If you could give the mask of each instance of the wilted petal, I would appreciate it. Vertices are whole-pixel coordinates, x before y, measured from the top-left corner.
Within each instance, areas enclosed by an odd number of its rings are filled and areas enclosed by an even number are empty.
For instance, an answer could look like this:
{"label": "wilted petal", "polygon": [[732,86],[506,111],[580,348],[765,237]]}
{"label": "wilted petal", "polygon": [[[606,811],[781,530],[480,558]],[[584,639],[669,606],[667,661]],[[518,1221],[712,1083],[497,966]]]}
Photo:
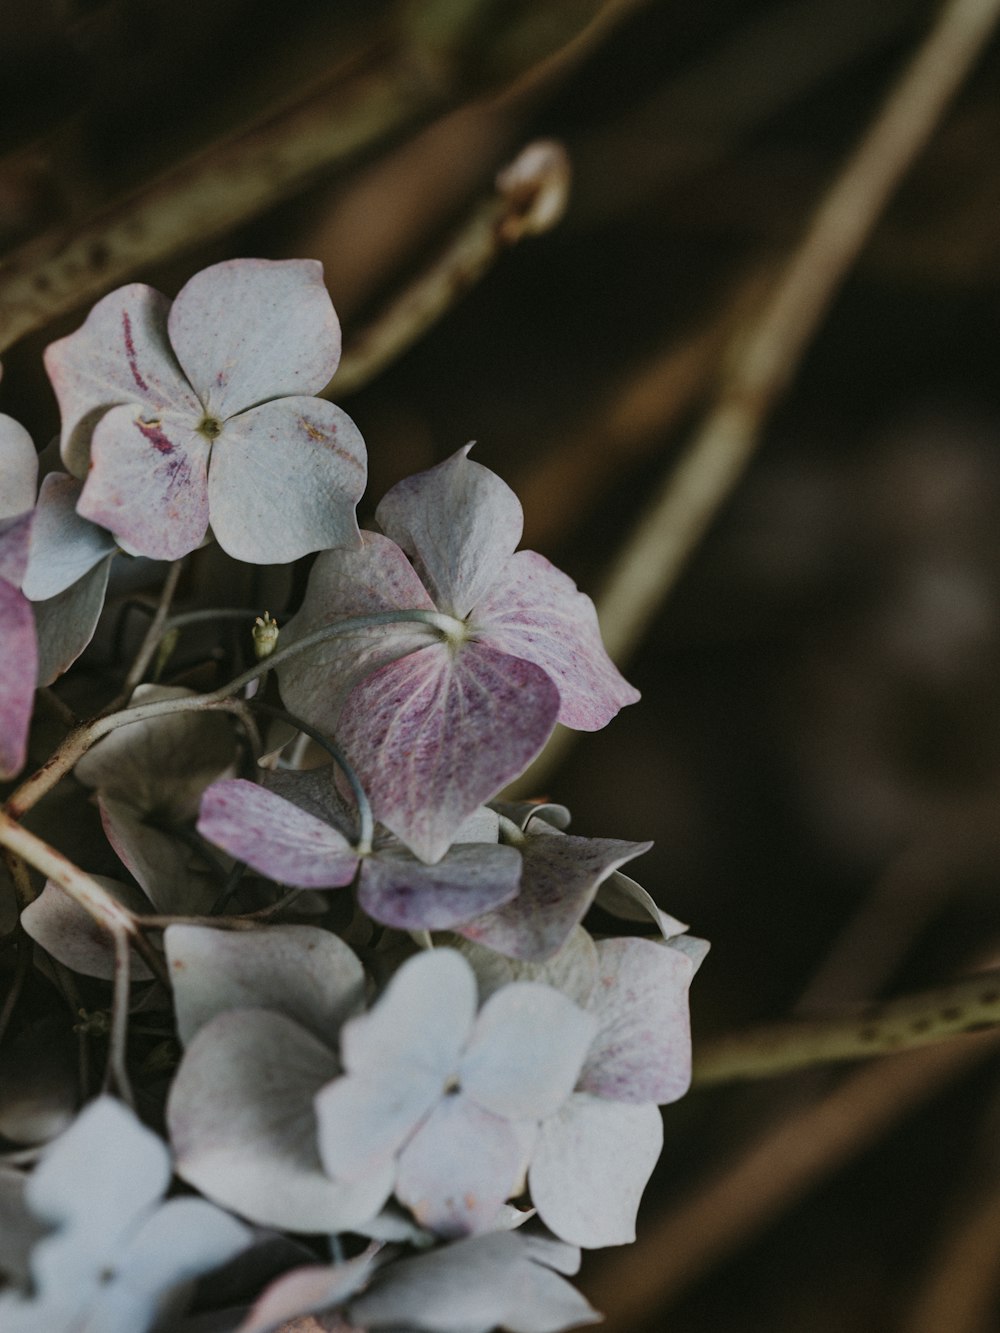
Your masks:
{"label": "wilted petal", "polygon": [[391,1173],[373,1172],[356,1185],[336,1184],[323,1172],[317,1150],[313,1097],[339,1070],[332,1051],[283,1014],[249,1009],[223,1012],[199,1030],[185,1052],[168,1100],[167,1117],[179,1175],[211,1198],[256,1222],[305,1232],[346,1230],[367,1220],[379,1210],[392,1189]]}
{"label": "wilted petal", "polygon": [[309,888],[326,888],[347,885],[355,876],[358,855],[338,830],[263,787],[241,778],[214,783],[203,793],[197,829],[210,842],[280,883]]}
{"label": "wilted petal", "polygon": [[379,922],[401,930],[448,930],[516,897],[521,873],[521,858],[516,848],[493,844],[466,843],[452,847],[442,860],[428,867],[403,849],[385,849],[362,860],[357,899],[366,913]]}
{"label": "wilted petal", "polygon": [[601,886],[597,896],[598,905],[610,913],[629,921],[655,924],[664,939],[672,939],[688,929],[687,925],[660,909],[650,894],[634,880],[620,872],[614,872]]}
{"label": "wilted petal", "polygon": [[341,1025],[363,1003],[364,975],[360,962],[346,944],[330,932],[306,925],[270,925],[266,930],[239,932],[177,923],[166,930],[164,938],[174,997],[178,1035],[184,1044],[216,1014],[231,1009],[260,1007],[285,1014],[331,1045]]}
{"label": "wilted petal", "polygon": [[633,843],[620,840],[583,838],[560,833],[542,821],[535,821],[534,829],[519,846],[524,860],[520,893],[515,901],[460,928],[458,932],[497,951],[534,962],[543,961],[560,949],[592,904],[600,882],[621,864],[649,850],[652,843]]}
{"label": "wilted petal", "polygon": [[141,403],[146,416],[155,417],[167,412],[186,414],[197,422],[200,407],[178,366],[167,338],[168,299],[151,287],[136,282],[114,291],[95,305],[80,330],[50,345],[45,352],[45,366],[59,402],[62,424],[61,453],[71,474],[83,479],[87,469],[88,444],[96,421],[109,408],[122,403]]}
{"label": "wilted petal", "polygon": [[32,712],[37,668],[37,649],[35,628],[31,605],[21,592],[0,578],[0,779],[12,778],[23,768],[26,757],[28,732]]}
{"label": "wilted petal", "polygon": [[486,1109],[512,1120],[539,1120],[551,1114],[570,1096],[596,1030],[596,1021],[560,992],[536,982],[515,982],[492,995],[479,1014],[460,1066],[460,1085],[469,1096]]}
{"label": "wilted petal", "polygon": [[515,1129],[507,1121],[484,1110],[464,1094],[456,1093],[443,1098],[400,1154],[395,1194],[411,1211],[420,1224],[440,1235],[459,1236],[487,1229],[505,1200],[516,1189],[523,1167],[522,1143]]}
{"label": "wilted petal", "polygon": [[491,803],[491,808],[512,821],[523,832],[533,820],[538,819],[561,831],[565,831],[571,823],[571,813],[566,806],[546,801],[536,800],[527,800],[516,802],[497,801]]}
{"label": "wilted petal", "polygon": [[[115,977],[115,950],[112,936],[81,906],[50,879],[38,897],[22,911],[21,921],[28,935],[58,961],[78,973],[107,980]],[[137,888],[96,874],[94,878],[113,898],[138,915],[149,910],[150,903]],[[131,979],[148,980],[151,974],[144,961],[135,954],[131,961]]]}
{"label": "wilted petal", "polygon": [[207,473],[209,442],[190,426],[189,421],[172,416],[145,418],[130,404],[108,410],[94,428],[91,447],[91,467],[78,503],[79,513],[113,533],[135,553],[157,559],[174,560],[199,547],[206,533],[209,515]]}
{"label": "wilted petal", "polygon": [[147,823],[144,816],[122,801],[101,797],[97,803],[104,831],[115,853],[137,881],[157,911],[162,914],[201,914],[209,912],[219,893],[219,887],[202,859],[188,842],[170,832]]}
{"label": "wilted petal", "polygon": [[625,1244],[635,1240],[635,1218],[642,1194],[662,1148],[662,1121],[657,1106],[610,1102],[581,1092],[574,1094],[559,1113],[543,1123],[528,1175],[532,1200],[546,1226],[563,1239],[586,1248]]}
{"label": "wilted petal", "polygon": [[25,428],[10,416],[0,413],[0,475],[3,479],[3,485],[0,491],[0,520],[28,511],[34,505],[38,465],[36,452],[31,437]]}
{"label": "wilted petal", "polygon": [[357,547],[361,540],[354,509],[364,490],[367,466],[365,444],[356,426],[341,409],[319,398],[291,397],[268,403],[227,421],[213,447],[209,477],[209,505],[213,531],[222,548],[237,560],[265,564],[290,562],[312,551],[336,547]]}
{"label": "wilted petal", "polygon": [[594,605],[588,597],[578,591],[574,582],[542,556],[529,550],[516,553],[491,581],[487,597],[476,606],[473,620],[481,640],[498,650],[531,661],[543,669],[557,685],[562,700],[558,720],[568,727],[588,731],[603,728],[623,706],[636,702],[640,694],[621,676],[604,649]]}
{"label": "wilted petal", "polygon": [[340,356],[340,327],[324,283],[321,263],[311,260],[272,260],[241,258],[218,263],[195,274],[180,291],[169,312],[169,336],[174,351],[208,415],[222,420],[266,400],[283,396],[318,393],[332,377]]}
{"label": "wilted petal", "polygon": [[496,1232],[456,1242],[425,1254],[388,1264],[376,1273],[367,1292],[349,1304],[350,1319],[367,1327],[413,1327],[433,1333],[465,1333],[502,1327],[514,1333],[550,1333],[599,1321],[600,1317],[571,1285],[542,1262],[537,1262],[525,1236],[515,1232]]}
{"label": "wilted petal", "polygon": [[668,1103],[687,1092],[691,1075],[691,1044],[687,993],[695,967],[684,953],[658,941],[629,937],[600,941],[597,946],[599,977],[590,1006],[600,1025],[586,1061],[579,1085],[580,1089],[610,1100],[632,1103]]}
{"label": "wilted petal", "polygon": [[577,927],[559,950],[541,964],[508,957],[462,937],[450,942],[471,964],[476,975],[481,1005],[501,987],[515,981],[536,981],[555,988],[582,1007],[586,1007],[596,983],[598,969],[596,947],[590,935],[581,927]]}
{"label": "wilted petal", "polygon": [[80,1098],[76,1044],[67,1026],[56,1017],[50,1016],[32,1021],[6,1040],[0,1053],[0,1136],[15,1143],[36,1145],[48,1142],[65,1129],[75,1116]]}
{"label": "wilted petal", "polygon": [[387,493],[376,510],[376,519],[383,532],[411,556],[439,609],[464,620],[492,585],[497,574],[518,546],[523,528],[523,513],[516,495],[498,475],[467,457],[471,443],[434,468],[402,480]]}
{"label": "wilted petal", "polygon": [[54,597],[33,603],[38,645],[37,682],[39,686],[49,685],[72,665],[92,640],[104,605],[113,556],[112,552],[76,582]]}
{"label": "wilted petal", "polygon": [[[397,545],[380,534],[363,532],[358,549],[328,551],[319,555],[311,569],[303,605],[281,632],[281,646],[291,644],[312,632],[346,618],[400,610],[434,611],[434,606],[410,563]],[[334,733],[344,700],[354,686],[377,669],[423,647],[441,642],[434,628],[414,622],[376,626],[344,634],[336,634],[314,648],[301,652],[276,669],[286,707],[320,727]]]}
{"label": "wilted petal", "polygon": [[442,643],[425,648],[376,671],[353,690],[344,708],[337,733],[370,797],[376,817],[426,862],[440,860],[463,821],[508,782],[521,773],[540,750],[551,731],[559,706],[557,689],[543,671],[529,663],[504,656],[478,643],[465,643],[456,650]]}
{"label": "wilted petal", "polygon": [[51,473],[44,478],[39,494],[31,534],[28,569],[21,587],[30,600],[39,601],[54,597],[82,577],[116,548],[109,533],[84,519],[75,510],[82,488],[82,483],[65,473]]}

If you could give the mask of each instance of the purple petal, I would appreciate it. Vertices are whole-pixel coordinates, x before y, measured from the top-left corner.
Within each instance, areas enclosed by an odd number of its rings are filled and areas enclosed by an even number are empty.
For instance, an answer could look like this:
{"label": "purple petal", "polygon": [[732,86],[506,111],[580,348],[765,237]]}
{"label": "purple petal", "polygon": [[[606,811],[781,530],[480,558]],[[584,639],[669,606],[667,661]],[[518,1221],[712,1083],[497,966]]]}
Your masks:
{"label": "purple petal", "polygon": [[439,609],[463,620],[486,593],[520,541],[524,517],[516,495],[498,475],[467,458],[471,443],[437,466],[400,482],[388,492],[377,508],[376,519],[383,532],[395,541],[413,560]]}
{"label": "purple petal", "polygon": [[579,1084],[580,1089],[611,1100],[632,1103],[668,1103],[687,1092],[691,1075],[691,1043],[687,993],[695,967],[685,953],[657,941],[634,938],[603,940],[597,945],[599,976],[589,1008],[599,1021],[599,1032],[588,1055]]}
{"label": "purple petal", "polygon": [[89,442],[95,423],[108,408],[124,403],[141,403],[146,416],[157,417],[164,413],[180,413],[197,422],[201,408],[180,370],[167,339],[167,313],[171,304],[161,293],[143,284],[130,284],[111,293],[95,305],[80,330],[50,345],[45,352],[45,366],[59,402],[62,421],[61,452],[69,472],[82,479],[86,474]]}
{"label": "purple petal", "polygon": [[340,326],[323,282],[321,263],[309,260],[230,259],[195,274],[180,291],[169,313],[169,336],[174,351],[208,415],[221,421],[258,403],[287,395],[315,394],[324,387],[336,370],[340,354]]}
{"label": "purple petal", "polygon": [[327,1047],[283,1014],[246,1008],[220,1014],[199,1030],[187,1049],[175,1077],[166,1109],[178,1174],[209,1197],[258,1223],[301,1231],[341,1231],[363,1223],[378,1212],[392,1189],[391,1171],[371,1173],[356,1185],[336,1184],[323,1172],[317,1149],[313,1097],[338,1071],[337,1059]]}
{"label": "purple petal", "polygon": [[535,828],[519,846],[524,860],[520,895],[510,904],[460,928],[458,932],[501,953],[534,962],[544,961],[562,947],[591,905],[601,881],[623,863],[648,851],[653,844],[607,839],[591,839],[562,834],[541,821],[535,821]]}
{"label": "purple petal", "polygon": [[662,1148],[662,1121],[656,1105],[629,1106],[575,1092],[563,1109],[542,1125],[529,1173],[530,1194],[542,1220],[556,1235],[573,1244],[589,1248],[626,1244],[635,1240],[635,1220],[639,1202]]}
{"label": "purple petal", "polygon": [[0,520],[28,511],[34,505],[38,465],[37,456],[31,437],[25,428],[10,416],[0,413],[0,476],[4,480],[0,493]]}
{"label": "purple petal", "polygon": [[525,1166],[521,1140],[508,1122],[482,1109],[462,1093],[445,1096],[400,1154],[395,1194],[409,1208],[419,1223],[440,1235],[460,1236],[488,1229],[508,1196],[516,1190]]}
{"label": "purple petal", "polygon": [[[342,618],[399,610],[434,611],[433,605],[411,564],[397,545],[379,534],[365,532],[357,549],[322,552],[312,566],[303,605],[281,633],[282,647]],[[440,642],[440,636],[432,627],[415,623],[379,626],[335,637],[294,657],[277,669],[283,700],[294,713],[331,732],[335,731],[344,700],[356,685],[375,670],[422,647]]]}
{"label": "purple petal", "polygon": [[337,733],[371,800],[376,817],[424,860],[433,862],[444,854],[464,820],[528,766],[549,736],[559,707],[558,691],[544,672],[529,663],[494,652],[481,644],[465,643],[456,651],[444,644],[431,645],[375,672],[354,689],[345,705]]}
{"label": "purple petal", "polygon": [[487,597],[476,606],[473,621],[482,643],[537,664],[556,682],[562,699],[558,721],[571,728],[590,731],[604,727],[623,706],[636,702],[640,694],[621,676],[604,649],[594,606],[589,597],[579,592],[571,579],[536,552],[522,551],[513,556],[492,580]]}
{"label": "purple petal", "polygon": [[49,685],[72,665],[92,640],[104,605],[113,555],[108,555],[80,579],[52,598],[33,603],[38,643],[38,685]]}
{"label": "purple petal", "polygon": [[278,882],[308,888],[340,887],[353,881],[357,866],[357,854],[338,830],[259,785],[240,779],[216,782],[203,793],[197,828],[204,838]]}
{"label": "purple petal", "polygon": [[98,422],[93,434],[90,471],[78,503],[79,513],[113,533],[135,553],[158,559],[174,560],[194,550],[203,540],[208,526],[208,441],[178,417],[143,418],[132,405],[125,405],[113,408]]}
{"label": "purple petal", "polygon": [[0,580],[0,779],[12,778],[23,766],[26,758],[28,733],[32,711],[37,670],[37,651],[35,627],[30,602],[9,583]]}
{"label": "purple petal", "polygon": [[110,534],[80,516],[75,509],[83,485],[74,478],[65,473],[51,473],[42,481],[31,534],[28,569],[23,584],[23,591],[33,601],[47,600],[63,591],[82,577],[115,549],[115,543]]}
{"label": "purple petal", "polygon": [[517,895],[521,872],[521,857],[514,847],[468,843],[452,847],[442,860],[429,867],[402,849],[381,851],[362,861],[357,899],[366,913],[381,923],[402,930],[447,930],[508,901]]}
{"label": "purple petal", "polygon": [[[60,963],[83,975],[109,980],[115,976],[115,949],[111,935],[65,892],[51,881],[47,881],[41,893],[22,911],[21,920],[27,934]],[[150,903],[137,888],[96,874],[94,879],[114,898],[138,914],[149,911]],[[144,961],[134,954],[131,961],[132,980],[147,980],[152,975]]]}
{"label": "purple petal", "polygon": [[32,510],[16,516],[0,520],[0,579],[16,587],[20,586],[28,566],[31,536],[36,515]]}
{"label": "purple petal", "polygon": [[594,1019],[556,989],[534,982],[517,982],[496,992],[485,1004],[476,1021],[468,1047],[462,1059],[459,1073],[462,1089],[482,1107],[511,1120],[539,1120],[553,1113],[572,1092],[597,1027]]}
{"label": "purple petal", "polygon": [[331,932],[305,925],[271,925],[265,930],[243,932],[180,924],[168,927],[164,939],[173,990],[178,1035],[184,1044],[217,1013],[244,1008],[263,1008],[284,1014],[330,1045],[344,1021],[363,1005],[364,976],[361,964],[347,945]]}
{"label": "purple petal", "polygon": [[222,548],[236,559],[259,564],[288,563],[310,552],[335,547],[357,547],[361,540],[354,509],[366,486],[366,452],[362,436],[350,418],[340,408],[315,397],[291,397],[268,403],[228,420],[213,446],[209,479],[209,505],[213,531]]}
{"label": "purple petal", "polygon": [[266,773],[263,780],[265,788],[325,823],[334,825],[349,840],[357,835],[358,821],[357,812],[347,804],[336,787],[337,765],[330,763],[314,769],[302,770],[275,769]]}

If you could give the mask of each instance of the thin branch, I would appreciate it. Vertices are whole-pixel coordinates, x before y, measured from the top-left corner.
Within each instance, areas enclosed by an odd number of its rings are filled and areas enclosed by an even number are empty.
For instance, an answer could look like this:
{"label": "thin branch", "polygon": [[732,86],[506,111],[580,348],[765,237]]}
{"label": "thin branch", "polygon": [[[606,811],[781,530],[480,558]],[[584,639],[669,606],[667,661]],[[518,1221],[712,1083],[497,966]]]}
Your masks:
{"label": "thin branch", "polygon": [[163,636],[168,618],[169,612],[184,565],[183,559],[178,559],[171,564],[158,600],[155,613],[138,652],[127,675],[120,694],[105,711],[109,713],[117,711],[127,703],[136,687],[141,682]]}
{"label": "thin branch", "polygon": [[721,1176],[705,1185],[690,1201],[645,1228],[636,1244],[615,1253],[614,1261],[599,1268],[586,1293],[596,1306],[607,1311],[604,1333],[627,1333],[662,1309],[684,1289],[775,1218],[812,1187],[884,1134],[900,1117],[926,1101],[976,1063],[997,1050],[997,1035],[992,1033],[973,1036],[932,1049],[905,1053],[893,1060],[852,1073],[831,1095],[767,1129]]}
{"label": "thin branch", "polygon": [[126,1064],[130,990],[131,962],[128,937],[121,930],[113,935],[115,954],[113,994],[108,1060],[105,1081],[105,1091],[112,1081],[120,1096],[134,1109],[134,1100]]}
{"label": "thin branch", "polygon": [[546,232],[561,219],[567,202],[570,171],[568,159],[562,146],[549,140],[531,143],[497,176],[495,193],[475,206],[430,262],[424,272],[400,292],[367,326],[353,334],[327,395],[339,399],[363,387],[418,340],[478,281],[490,270],[503,252],[524,237]]}
{"label": "thin branch", "polygon": [[699,1086],[766,1077],[795,1070],[919,1047],[951,1037],[1000,1026],[1000,968],[909,996],[867,1006],[851,1015],[766,1025],[702,1044],[695,1058],[694,1081]]}

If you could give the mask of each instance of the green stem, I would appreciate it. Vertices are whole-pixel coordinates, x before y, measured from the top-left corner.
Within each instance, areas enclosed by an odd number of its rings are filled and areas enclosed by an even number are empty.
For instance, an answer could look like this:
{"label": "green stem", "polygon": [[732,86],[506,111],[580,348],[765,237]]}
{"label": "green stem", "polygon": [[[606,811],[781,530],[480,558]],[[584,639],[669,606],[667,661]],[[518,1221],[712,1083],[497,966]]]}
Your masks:
{"label": "green stem", "polygon": [[699,1086],[762,1078],[795,1070],[896,1052],[933,1043],[962,1034],[1000,1027],[1000,968],[936,988],[872,1005],[850,1015],[765,1025],[703,1043],[696,1053],[693,1082]]}

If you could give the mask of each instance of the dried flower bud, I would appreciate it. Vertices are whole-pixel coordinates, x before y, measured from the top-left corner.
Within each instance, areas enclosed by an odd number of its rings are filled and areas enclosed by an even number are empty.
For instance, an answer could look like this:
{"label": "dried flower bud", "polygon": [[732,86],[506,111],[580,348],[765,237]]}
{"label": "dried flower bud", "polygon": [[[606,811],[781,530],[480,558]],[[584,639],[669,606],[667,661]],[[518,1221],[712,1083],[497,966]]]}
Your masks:
{"label": "dried flower bud", "polygon": [[279,635],[279,627],[276,621],[265,611],[263,617],[257,616],[252,631],[255,655],[259,659],[263,659],[271,655],[276,648]]}

